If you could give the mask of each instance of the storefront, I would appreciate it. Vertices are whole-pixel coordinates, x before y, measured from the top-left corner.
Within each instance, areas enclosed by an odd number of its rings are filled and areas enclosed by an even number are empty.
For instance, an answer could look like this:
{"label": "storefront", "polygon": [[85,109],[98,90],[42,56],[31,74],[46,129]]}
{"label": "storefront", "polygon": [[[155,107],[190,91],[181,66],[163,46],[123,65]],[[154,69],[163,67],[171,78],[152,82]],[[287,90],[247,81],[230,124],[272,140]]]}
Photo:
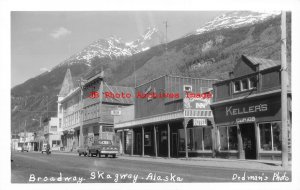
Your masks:
{"label": "storefront", "polygon": [[[213,153],[214,141],[213,115],[209,105],[212,97],[207,96],[210,92],[212,85],[217,80],[185,77],[171,76],[166,75],[158,78],[136,87],[135,92],[145,96],[135,98],[134,109],[125,108],[120,110],[120,115],[115,117],[114,127],[122,144],[124,154],[132,154],[144,156],[175,157],[191,157],[195,156],[206,157],[212,157]],[[153,96],[146,96],[151,93]]]}
{"label": "storefront", "polygon": [[[211,105],[214,117],[216,131],[215,135],[216,139],[216,156],[224,158],[255,159],[264,159],[281,160],[281,143],[281,101],[280,76],[280,64],[271,60],[267,60],[256,58],[250,58],[246,56],[242,56],[241,60],[236,66],[231,74],[231,79],[214,84],[214,101]],[[289,90],[288,97],[288,123],[289,145],[291,141],[291,93]],[[257,65],[265,65],[264,67],[256,68]]]}

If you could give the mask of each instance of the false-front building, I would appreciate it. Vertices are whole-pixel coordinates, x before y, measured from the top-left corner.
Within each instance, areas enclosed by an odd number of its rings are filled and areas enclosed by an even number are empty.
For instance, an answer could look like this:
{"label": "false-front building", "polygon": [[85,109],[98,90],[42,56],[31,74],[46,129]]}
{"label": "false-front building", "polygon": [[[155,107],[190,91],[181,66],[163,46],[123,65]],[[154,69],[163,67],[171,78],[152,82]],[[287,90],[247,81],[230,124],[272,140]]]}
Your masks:
{"label": "false-front building", "polygon": [[[252,159],[281,159],[281,70],[281,62],[247,56],[243,55],[239,60],[234,69],[230,74],[230,79],[213,84],[214,97],[211,106],[213,112],[216,128],[216,156],[229,158]],[[289,69],[288,100],[288,124],[289,138],[291,133],[291,99],[290,76],[290,71]]]}

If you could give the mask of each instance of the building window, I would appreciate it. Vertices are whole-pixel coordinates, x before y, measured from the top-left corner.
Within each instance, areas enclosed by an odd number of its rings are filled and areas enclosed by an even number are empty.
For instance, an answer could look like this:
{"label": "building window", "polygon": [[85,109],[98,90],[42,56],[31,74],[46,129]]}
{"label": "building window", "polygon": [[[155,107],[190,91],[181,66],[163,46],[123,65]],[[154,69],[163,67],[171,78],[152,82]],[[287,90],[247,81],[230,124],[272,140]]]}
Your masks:
{"label": "building window", "polygon": [[52,140],[52,147],[59,147],[60,145],[60,140]]}
{"label": "building window", "polygon": [[242,91],[250,89],[249,88],[249,86],[248,82],[249,84],[248,79],[244,79],[240,82],[242,83]]}
{"label": "building window", "polygon": [[281,151],[281,122],[274,122],[272,123],[263,123],[259,124],[260,134],[260,139],[261,149],[267,151]]}
{"label": "building window", "polygon": [[[194,128],[188,128],[187,131],[187,140],[188,150],[191,151],[195,151],[212,150],[212,143],[211,128],[209,127],[196,127]],[[184,129],[179,129],[180,142],[179,149],[180,151],[184,151],[185,149],[184,133]]]}
{"label": "building window", "polygon": [[257,88],[257,81],[256,77],[252,77],[250,78],[249,79],[249,89],[252,89]]}
{"label": "building window", "polygon": [[220,150],[237,150],[238,145],[237,136],[237,127],[235,126],[220,126],[219,129],[220,148]]}
{"label": "building window", "polygon": [[234,84],[234,92],[238,92],[241,91],[241,86],[240,81],[235,81]]}

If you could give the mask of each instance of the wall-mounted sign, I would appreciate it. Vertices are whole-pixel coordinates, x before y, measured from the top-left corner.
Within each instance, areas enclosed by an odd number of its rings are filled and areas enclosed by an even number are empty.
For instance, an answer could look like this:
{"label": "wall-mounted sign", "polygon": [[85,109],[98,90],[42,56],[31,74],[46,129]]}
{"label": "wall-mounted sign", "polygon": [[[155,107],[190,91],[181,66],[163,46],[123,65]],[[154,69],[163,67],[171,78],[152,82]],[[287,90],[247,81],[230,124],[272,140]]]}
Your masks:
{"label": "wall-mounted sign", "polygon": [[120,116],[121,114],[121,110],[117,109],[119,110],[111,110],[111,115],[116,116]]}
{"label": "wall-mounted sign", "polygon": [[193,119],[193,125],[196,126],[207,126],[207,119]]}
{"label": "wall-mounted sign", "polygon": [[194,98],[184,98],[184,108],[187,109],[210,109],[210,105],[209,107],[211,101],[210,99]]}
{"label": "wall-mounted sign", "polygon": [[237,124],[244,123],[255,122],[255,117],[245,117],[243,118],[237,118],[236,121]]}
{"label": "wall-mounted sign", "polygon": [[257,105],[253,105],[245,107],[240,107],[230,106],[226,107],[226,113],[227,117],[229,115],[241,115],[251,113],[259,112],[263,112],[268,111],[268,104],[259,104]]}

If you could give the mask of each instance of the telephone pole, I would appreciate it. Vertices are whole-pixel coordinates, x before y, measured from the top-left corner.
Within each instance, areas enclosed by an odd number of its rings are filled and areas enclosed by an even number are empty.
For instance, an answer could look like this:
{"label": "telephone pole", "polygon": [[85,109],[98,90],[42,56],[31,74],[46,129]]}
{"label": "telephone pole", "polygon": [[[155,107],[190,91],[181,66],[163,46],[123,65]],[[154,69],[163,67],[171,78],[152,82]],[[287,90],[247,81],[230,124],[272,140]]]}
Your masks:
{"label": "telephone pole", "polygon": [[167,34],[168,22],[166,21],[164,22],[165,26],[165,47],[166,53],[168,49],[167,44]]}
{"label": "telephone pole", "polygon": [[281,69],[281,108],[282,126],[281,130],[282,134],[282,167],[287,169],[288,165],[288,140],[287,119],[288,114],[287,107],[287,94],[288,76],[287,72],[286,53],[286,12],[282,10],[281,19],[281,62],[282,60]]}

